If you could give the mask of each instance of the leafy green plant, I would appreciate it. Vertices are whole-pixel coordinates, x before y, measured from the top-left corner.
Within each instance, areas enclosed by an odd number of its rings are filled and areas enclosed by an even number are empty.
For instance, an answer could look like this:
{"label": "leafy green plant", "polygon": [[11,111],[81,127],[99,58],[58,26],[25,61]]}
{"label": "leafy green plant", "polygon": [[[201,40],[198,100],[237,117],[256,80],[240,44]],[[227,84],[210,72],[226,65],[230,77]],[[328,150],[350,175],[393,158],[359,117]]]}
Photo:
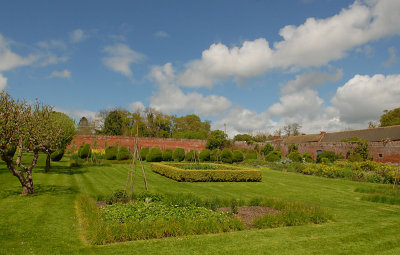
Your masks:
{"label": "leafy green plant", "polygon": [[280,161],[281,157],[281,152],[279,151],[271,151],[265,158],[266,161],[271,162],[275,162]]}
{"label": "leafy green plant", "polygon": [[175,161],[179,162],[184,160],[185,156],[185,152],[183,148],[177,148],[173,153],[173,157],[174,161]]}
{"label": "leafy green plant", "polygon": [[146,147],[144,147],[140,149],[140,156],[142,160],[145,160],[148,153],[149,153],[150,149]]}
{"label": "leafy green plant", "polygon": [[[319,163],[332,163],[336,161],[337,159],[341,159],[344,157],[332,151],[325,151],[325,150],[323,151],[317,155],[317,159],[316,162]],[[325,162],[322,162],[323,157],[324,158],[326,158]]]}
{"label": "leafy green plant", "polygon": [[257,159],[257,152],[254,150],[248,150],[245,157],[247,161],[247,159]]}
{"label": "leafy green plant", "polygon": [[232,160],[233,154],[231,150],[227,148],[226,148],[222,150],[221,155],[221,161],[224,163],[230,163],[228,164],[232,163]]}
{"label": "leafy green plant", "polygon": [[202,162],[206,162],[210,161],[210,157],[211,153],[209,149],[204,149],[200,152],[199,157],[200,161]]}
{"label": "leafy green plant", "polygon": [[242,162],[244,160],[244,156],[241,150],[235,150],[233,151],[232,162]]}
{"label": "leafy green plant", "polygon": [[80,146],[78,150],[78,157],[82,159],[86,159],[90,157],[91,155],[91,148],[90,144],[84,144]]}
{"label": "leafy green plant", "polygon": [[52,153],[51,156],[51,160],[55,162],[60,161],[64,155],[65,151],[65,149],[61,148],[63,149],[59,149]]}
{"label": "leafy green plant", "polygon": [[215,149],[211,151],[210,156],[210,160],[214,162],[218,162],[221,161],[221,150],[219,149]]}
{"label": "leafy green plant", "polygon": [[117,158],[118,150],[117,146],[108,146],[105,151],[105,158],[108,160],[116,160]]}
{"label": "leafy green plant", "polygon": [[120,146],[119,151],[118,149],[117,160],[126,160],[130,158],[130,154],[128,148],[124,146]]}
{"label": "leafy green plant", "polygon": [[271,144],[267,143],[261,148],[261,152],[265,155],[267,155],[274,150],[274,148]]}
{"label": "leafy green plant", "polygon": [[290,159],[291,161],[296,162],[302,162],[303,158],[301,154],[296,150],[291,152],[286,156],[286,157]]}
{"label": "leafy green plant", "polygon": [[173,159],[173,150],[169,148],[165,149],[162,153],[162,160],[165,161],[172,161]]}
{"label": "leafy green plant", "polygon": [[314,162],[314,161],[311,154],[307,152],[305,152],[302,157],[303,157],[304,161],[308,163],[310,163]]}
{"label": "leafy green plant", "polygon": [[149,162],[161,162],[162,160],[162,152],[160,148],[156,147],[152,148],[151,149],[147,155],[146,157],[146,161]]}

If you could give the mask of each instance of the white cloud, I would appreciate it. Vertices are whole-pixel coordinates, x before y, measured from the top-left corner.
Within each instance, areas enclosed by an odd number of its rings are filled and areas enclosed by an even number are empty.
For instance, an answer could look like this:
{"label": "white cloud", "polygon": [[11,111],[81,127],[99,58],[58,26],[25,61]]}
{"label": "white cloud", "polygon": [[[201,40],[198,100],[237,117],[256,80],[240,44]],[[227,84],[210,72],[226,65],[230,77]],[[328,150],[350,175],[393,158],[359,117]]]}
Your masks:
{"label": "white cloud", "polygon": [[71,77],[71,72],[69,70],[65,69],[62,71],[54,71],[47,77],[50,78],[56,78],[54,77],[65,78],[70,79]]}
{"label": "white cloud", "polygon": [[395,47],[391,47],[388,49],[389,55],[389,59],[383,64],[388,67],[395,63],[396,61],[397,63],[397,51]]}
{"label": "white cloud", "polygon": [[7,78],[5,77],[0,73],[0,91],[4,90],[7,84]]}
{"label": "white cloud", "polygon": [[37,43],[37,47],[38,46],[45,49],[58,49],[65,50],[67,48],[66,44],[62,41],[58,40],[52,40],[48,41],[42,41]]}
{"label": "white cloud", "polygon": [[82,117],[85,117],[89,119],[90,120],[92,120],[96,118],[97,113],[89,110],[81,109],[65,109],[58,107],[54,107],[54,110],[60,112],[67,114],[69,116],[74,119],[79,121]]}
{"label": "white cloud", "polygon": [[0,33],[0,71],[7,71],[20,66],[24,66],[29,65],[36,61],[38,57],[31,54],[26,57],[22,57],[19,55],[11,51],[8,40],[5,39]]}
{"label": "white cloud", "polygon": [[160,38],[165,38],[169,37],[169,34],[167,32],[163,31],[158,31],[153,35]]}
{"label": "white cloud", "polygon": [[400,74],[385,76],[381,74],[377,74],[371,77],[367,75],[356,75],[341,87],[338,88],[336,94],[331,101],[333,106],[340,112],[340,120],[350,124],[365,123],[372,120],[377,121],[382,114],[384,109],[392,109],[400,106]]}
{"label": "white cloud", "polygon": [[279,30],[283,40],[273,44],[273,48],[270,47],[268,41],[263,38],[252,41],[245,41],[242,46],[229,48],[221,43],[211,45],[209,49],[203,51],[201,58],[188,63],[186,71],[180,75],[180,83],[185,86],[198,87],[212,87],[216,81],[232,77],[237,81],[261,75],[274,68],[298,68],[319,67],[327,64],[332,61],[345,57],[348,51],[371,41],[379,39],[385,36],[400,34],[400,11],[400,1],[395,0],[368,1],[369,5],[356,1],[346,9],[344,9],[338,14],[328,18],[322,19],[308,18],[304,24],[297,26],[289,25]]}
{"label": "white cloud", "polygon": [[80,42],[84,40],[88,37],[82,29],[77,29],[73,31],[70,34],[70,42],[75,43],[76,43]]}
{"label": "white cloud", "polygon": [[113,71],[118,72],[128,77],[132,77],[132,72],[130,66],[133,63],[137,63],[143,60],[145,57],[144,55],[135,51],[130,48],[127,44],[118,43],[113,45],[105,47],[104,50],[109,56],[103,58],[103,62],[107,67]]}
{"label": "white cloud", "polygon": [[146,107],[144,105],[141,101],[135,101],[137,102],[133,102],[129,104],[129,108],[130,108],[132,112],[142,112],[144,111]]}
{"label": "white cloud", "polygon": [[337,73],[333,73],[321,72],[313,71],[309,73],[305,73],[300,75],[297,75],[295,80],[292,80],[288,82],[285,86],[283,86],[281,90],[282,94],[288,94],[304,89],[312,89],[324,84],[328,82],[334,82],[340,79],[343,75],[343,69],[339,69],[335,72]]}

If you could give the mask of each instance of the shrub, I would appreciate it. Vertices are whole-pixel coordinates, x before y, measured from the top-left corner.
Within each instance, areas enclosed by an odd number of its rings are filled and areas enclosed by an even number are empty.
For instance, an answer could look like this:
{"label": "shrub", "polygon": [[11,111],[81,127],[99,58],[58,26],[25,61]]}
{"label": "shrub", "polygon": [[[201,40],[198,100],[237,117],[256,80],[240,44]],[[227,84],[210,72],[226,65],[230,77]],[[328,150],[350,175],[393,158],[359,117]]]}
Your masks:
{"label": "shrub", "polygon": [[199,158],[201,162],[206,162],[210,161],[210,157],[211,153],[209,149],[205,149],[201,151],[199,155]]}
{"label": "shrub", "polygon": [[280,161],[281,157],[281,152],[279,151],[270,151],[272,152],[268,153],[265,159],[266,161],[271,162],[275,162]]}
{"label": "shrub", "polygon": [[195,160],[196,155],[194,154],[197,153],[193,150],[191,150],[187,152],[185,156],[185,161],[189,161],[189,162],[197,160],[197,157]]}
{"label": "shrub", "polygon": [[162,152],[160,148],[156,147],[152,148],[151,149],[147,155],[146,157],[146,161],[151,162],[161,162],[162,160]]}
{"label": "shrub", "polygon": [[360,162],[364,160],[360,154],[358,153],[354,153],[352,154],[348,157],[348,160],[351,162]]}
{"label": "shrub", "polygon": [[303,157],[302,156],[298,151],[293,151],[289,153],[286,157],[293,161],[294,162],[302,162]]}
{"label": "shrub", "polygon": [[317,159],[316,161],[317,163],[321,163],[322,162],[322,158],[327,158],[329,162],[323,162],[326,163],[332,163],[336,161],[338,159],[342,159],[343,157],[344,156],[339,155],[332,151],[325,151],[325,150],[323,151],[317,155]]}
{"label": "shrub", "polygon": [[232,159],[233,155],[231,150],[227,148],[226,148],[222,150],[221,155],[221,161],[224,163],[232,163]]}
{"label": "shrub", "polygon": [[262,148],[261,151],[264,155],[268,155],[270,152],[274,150],[274,147],[270,144],[269,143],[265,144]]}
{"label": "shrub", "polygon": [[234,150],[233,153],[232,162],[240,162],[244,160],[244,156],[241,150]]}
{"label": "shrub", "polygon": [[185,156],[185,152],[183,148],[177,148],[173,153],[173,157],[174,161],[175,161],[179,162],[184,160]]}
{"label": "shrub", "polygon": [[117,159],[118,149],[116,146],[108,146],[105,151],[105,156],[106,160],[115,160]]}
{"label": "shrub", "polygon": [[248,150],[248,152],[246,154],[246,160],[251,159],[257,159],[257,152],[254,150]]}
{"label": "shrub", "polygon": [[117,160],[126,160],[130,158],[130,154],[128,148],[124,146],[121,146],[119,149],[117,156]]}
{"label": "shrub", "polygon": [[288,149],[289,153],[293,152],[297,152],[298,150],[298,145],[294,144],[290,144],[288,147]]}
{"label": "shrub", "polygon": [[91,148],[90,144],[84,144],[80,146],[78,152],[78,156],[79,158],[84,159],[89,158],[91,155]]}
{"label": "shrub", "polygon": [[63,149],[59,149],[52,153],[51,156],[50,155],[52,161],[56,162],[61,160],[65,152],[65,149],[61,148]]}
{"label": "shrub", "polygon": [[314,161],[311,154],[307,152],[306,151],[303,155],[303,160],[304,158],[305,162],[312,163],[310,162],[314,162]]}
{"label": "shrub", "polygon": [[221,160],[221,150],[219,149],[215,149],[211,151],[210,158],[211,161],[216,162]]}
{"label": "shrub", "polygon": [[173,150],[168,148],[164,150],[162,154],[162,160],[165,161],[172,161],[173,159]]}
{"label": "shrub", "polygon": [[174,164],[151,163],[151,167],[152,171],[177,181],[188,182],[241,182],[245,181],[248,182],[261,181],[262,176],[262,172],[260,170],[250,169],[243,168],[230,165],[217,165],[218,169],[205,170],[201,169],[199,170],[191,169],[190,171],[174,166]]}
{"label": "shrub", "polygon": [[149,148],[145,147],[143,148],[141,148],[140,152],[140,156],[142,160],[145,160],[147,155],[149,152]]}

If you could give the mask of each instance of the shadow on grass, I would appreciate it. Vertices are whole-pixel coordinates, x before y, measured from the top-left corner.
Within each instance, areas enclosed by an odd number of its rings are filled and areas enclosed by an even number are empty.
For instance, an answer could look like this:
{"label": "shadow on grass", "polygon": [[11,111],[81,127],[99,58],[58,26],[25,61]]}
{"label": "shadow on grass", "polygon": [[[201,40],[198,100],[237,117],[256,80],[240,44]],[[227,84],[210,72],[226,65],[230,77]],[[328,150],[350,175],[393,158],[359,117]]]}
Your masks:
{"label": "shadow on grass", "polygon": [[69,194],[76,194],[79,192],[77,188],[58,185],[48,185],[36,184],[38,185],[34,186],[34,192],[33,196],[36,196],[48,194],[56,195]]}
{"label": "shadow on grass", "polygon": [[64,174],[68,175],[83,174],[89,171],[83,167],[76,166],[78,167],[62,166],[51,166],[50,171],[47,173],[45,172],[45,168],[43,167],[38,167],[37,169],[33,169],[36,173],[52,174]]}

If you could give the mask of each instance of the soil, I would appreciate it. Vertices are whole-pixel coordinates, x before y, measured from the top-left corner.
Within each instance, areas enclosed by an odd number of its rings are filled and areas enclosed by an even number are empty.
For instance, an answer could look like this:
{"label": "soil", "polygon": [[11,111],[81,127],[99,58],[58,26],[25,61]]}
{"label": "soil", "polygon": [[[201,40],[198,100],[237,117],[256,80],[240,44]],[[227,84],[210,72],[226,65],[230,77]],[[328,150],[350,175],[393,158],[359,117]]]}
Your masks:
{"label": "soil", "polygon": [[[233,214],[233,218],[234,217],[241,219],[246,225],[247,226],[251,228],[254,227],[252,223],[255,218],[258,218],[263,216],[267,214],[274,214],[280,212],[277,210],[269,207],[255,206],[240,206],[242,207],[238,207],[238,212],[237,214]],[[221,207],[223,208],[218,208],[218,210],[231,212],[232,211],[231,207]]]}

